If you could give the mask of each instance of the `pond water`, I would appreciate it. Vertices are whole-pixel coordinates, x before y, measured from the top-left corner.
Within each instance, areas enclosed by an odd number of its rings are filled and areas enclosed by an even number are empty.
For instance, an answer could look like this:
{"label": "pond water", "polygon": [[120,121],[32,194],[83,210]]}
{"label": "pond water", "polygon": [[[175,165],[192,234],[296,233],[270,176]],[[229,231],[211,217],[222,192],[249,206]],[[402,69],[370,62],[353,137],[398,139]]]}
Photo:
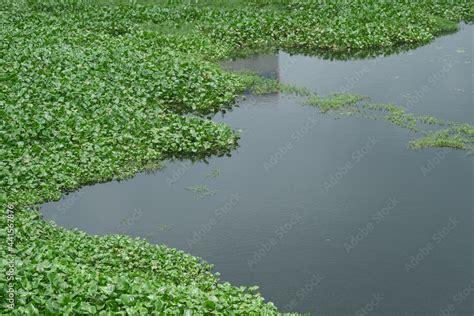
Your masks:
{"label": "pond water", "polygon": [[[146,238],[151,242],[181,249],[214,264],[222,279],[237,285],[258,285],[263,296],[284,311],[308,312],[328,315],[473,315],[473,158],[461,151],[433,149],[415,151],[407,149],[408,142],[419,135],[380,120],[341,118],[319,114],[316,108],[305,106],[297,97],[276,94],[240,100],[235,110],[213,118],[241,131],[240,147],[229,157],[211,158],[208,162],[170,161],[165,169],[154,173],[142,173],[129,180],[85,187],[57,202],[46,204],[40,209],[46,220],[55,220],[60,226],[79,229],[95,235],[119,233]],[[473,124],[472,25],[462,25],[461,31],[438,39],[429,45],[405,53],[368,60],[334,61],[283,53],[261,56],[226,64],[233,69],[250,68],[270,77],[278,77],[281,81],[307,87],[320,94],[348,91],[371,96],[373,101],[406,106],[410,112]]]}

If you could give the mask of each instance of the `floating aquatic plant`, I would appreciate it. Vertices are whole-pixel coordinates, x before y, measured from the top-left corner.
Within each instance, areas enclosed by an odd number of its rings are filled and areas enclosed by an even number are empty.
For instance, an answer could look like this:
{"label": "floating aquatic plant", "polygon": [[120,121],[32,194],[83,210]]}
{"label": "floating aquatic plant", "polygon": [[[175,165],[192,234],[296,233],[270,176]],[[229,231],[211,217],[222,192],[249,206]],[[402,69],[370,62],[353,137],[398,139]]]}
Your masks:
{"label": "floating aquatic plant", "polygon": [[210,173],[205,176],[208,178],[215,178],[219,176],[222,172],[223,171],[219,169],[215,169],[210,172]]}
{"label": "floating aquatic plant", "polygon": [[367,96],[352,94],[345,93],[343,94],[337,94],[326,96],[312,96],[308,99],[308,103],[319,108],[322,113],[325,113],[329,111],[335,111],[343,109],[355,109],[355,105],[362,101],[371,99]]}
{"label": "floating aquatic plant", "polygon": [[468,154],[474,154],[474,127],[468,124],[463,124],[461,125],[455,125],[443,130],[432,132],[427,133],[423,136],[417,139],[410,142],[410,146],[413,148],[444,147],[459,149],[463,149],[468,150]]}
{"label": "floating aquatic plant", "polygon": [[277,93],[279,92],[284,93],[297,95],[302,96],[309,96],[313,93],[308,89],[304,87],[301,87],[287,83],[280,82],[279,80],[267,78],[261,76],[253,72],[246,71],[244,72],[239,72],[240,78],[242,81],[243,85],[251,94],[256,95],[261,95]]}
{"label": "floating aquatic plant", "polygon": [[[155,313],[172,314],[277,314],[277,309],[253,290],[219,282],[210,265],[177,250],[122,236],[99,237],[60,228],[45,222],[31,206],[61,198],[64,193],[88,184],[126,177],[168,158],[197,158],[227,154],[237,146],[238,136],[228,127],[203,118],[232,106],[236,96],[248,88],[258,93],[285,90],[279,82],[262,82],[222,70],[216,62],[235,55],[254,51],[283,49],[321,55],[326,58],[374,55],[426,43],[461,20],[473,20],[472,1],[304,1],[210,1],[188,2],[160,1],[156,3],[137,1],[4,0],[0,9],[1,30],[0,35],[0,204],[3,210],[9,202],[15,207],[15,283],[16,307],[13,313],[6,304],[0,305],[0,314],[99,314],[120,313],[143,315]],[[7,247],[0,247],[0,269],[7,270]],[[0,297],[7,297],[6,274],[0,273]],[[0,216],[0,235],[6,236],[6,216]],[[451,132],[466,137],[464,132]]]}
{"label": "floating aquatic plant", "polygon": [[185,189],[198,194],[196,198],[201,199],[208,196],[212,196],[216,194],[218,191],[219,190],[214,190],[208,189],[210,188],[205,185],[194,185],[196,186],[186,187]]}
{"label": "floating aquatic plant", "polygon": [[[416,117],[410,113],[406,113],[404,108],[391,104],[368,104],[364,106],[367,109],[388,112],[383,118],[397,126],[409,129],[413,131],[417,131],[416,125],[417,121]],[[430,117],[429,120],[426,116],[421,119],[424,121],[435,122],[435,119]]]}
{"label": "floating aquatic plant", "polygon": [[432,116],[418,116],[417,119],[417,121],[423,124],[432,125],[437,125],[442,126],[447,124],[447,122],[445,120],[436,118]]}
{"label": "floating aquatic plant", "polygon": [[265,78],[253,72],[247,71],[243,71],[238,73],[241,80],[242,84],[251,94],[256,95],[262,95],[276,93],[280,91],[280,84],[278,80],[274,79]]}
{"label": "floating aquatic plant", "polygon": [[[417,123],[428,125],[435,125],[440,126],[449,125],[449,128],[439,131],[425,133],[423,137],[410,142],[410,147],[414,149],[418,148],[433,147],[445,147],[468,150],[468,154],[472,154],[474,141],[474,127],[469,124],[461,124],[447,121],[430,116],[417,116],[411,113],[407,113],[403,107],[398,106],[391,104],[373,104],[362,102],[370,99],[366,96],[347,94],[336,94],[325,96],[311,96],[308,100],[309,104],[313,105],[318,107],[323,114],[329,111],[335,111],[339,117],[356,115],[371,119],[384,119],[399,127],[406,128],[414,132],[418,131]],[[381,117],[362,111],[381,111],[387,113]]]}

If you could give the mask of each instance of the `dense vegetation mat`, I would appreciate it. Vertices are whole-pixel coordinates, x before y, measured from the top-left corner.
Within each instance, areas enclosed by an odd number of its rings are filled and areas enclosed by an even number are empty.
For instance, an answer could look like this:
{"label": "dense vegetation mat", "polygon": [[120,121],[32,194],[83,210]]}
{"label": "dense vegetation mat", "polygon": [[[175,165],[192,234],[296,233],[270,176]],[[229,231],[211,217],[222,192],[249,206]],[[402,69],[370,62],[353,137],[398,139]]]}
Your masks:
{"label": "dense vegetation mat", "polygon": [[[1,215],[0,282],[0,313],[11,313],[9,299],[14,292],[16,314],[124,314],[197,313],[275,314],[278,310],[251,289],[241,288],[218,282],[209,265],[180,251],[121,236],[97,237],[62,229],[42,220],[34,206],[47,201],[60,199],[62,195],[83,185],[132,175],[146,166],[171,157],[199,158],[228,154],[237,145],[238,135],[226,126],[209,120],[206,116],[232,106],[235,97],[256,81],[247,75],[228,73],[219,68],[216,62],[225,58],[251,52],[278,49],[345,58],[380,54],[429,42],[437,35],[455,30],[460,20],[473,20],[473,9],[471,0],[443,1],[384,1],[380,0],[336,1],[192,1],[198,4],[169,4],[165,1],[153,3],[71,0],[0,0],[0,182]],[[415,145],[424,146],[430,143],[430,137]],[[451,130],[448,134],[458,133],[462,130]],[[5,239],[10,247],[3,247]]]}

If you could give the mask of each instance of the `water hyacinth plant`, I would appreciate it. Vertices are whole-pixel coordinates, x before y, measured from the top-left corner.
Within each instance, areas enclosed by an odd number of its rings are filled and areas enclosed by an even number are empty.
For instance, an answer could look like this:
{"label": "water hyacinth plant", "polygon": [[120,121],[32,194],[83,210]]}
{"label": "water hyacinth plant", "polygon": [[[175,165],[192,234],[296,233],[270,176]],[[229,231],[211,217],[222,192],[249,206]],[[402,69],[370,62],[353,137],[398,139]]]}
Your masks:
{"label": "water hyacinth plant", "polygon": [[[373,119],[383,119],[399,127],[406,128],[413,132],[419,132],[418,124],[441,126],[449,125],[449,128],[434,132],[428,132],[424,131],[425,136],[419,138],[410,142],[409,147],[413,149],[417,149],[431,147],[445,147],[466,150],[471,154],[473,145],[473,126],[469,124],[450,122],[427,115],[421,116],[417,116],[411,113],[407,113],[404,108],[393,104],[376,104],[368,103],[371,97],[346,93],[323,96],[313,95],[308,98],[307,103],[320,109],[321,113],[334,112],[340,115],[346,115],[363,117]],[[372,114],[373,111],[385,113],[381,116]]]}
{"label": "water hyacinth plant", "polygon": [[[21,315],[88,314],[107,315],[117,313],[134,315],[157,314],[224,314],[269,315],[278,314],[277,308],[264,300],[255,288],[236,287],[220,281],[210,265],[178,250],[119,235],[99,237],[60,228],[42,219],[34,206],[60,198],[84,185],[128,177],[141,170],[157,167],[164,158],[199,158],[228,154],[237,146],[238,135],[228,127],[205,118],[233,106],[235,98],[247,89],[257,86],[257,81],[241,74],[224,71],[217,63],[223,59],[251,52],[281,49],[323,55],[337,53],[343,58],[382,54],[404,47],[425,44],[444,32],[456,30],[459,20],[473,21],[473,3],[468,0],[444,1],[314,1],[304,0],[282,1],[233,1],[224,5],[222,1],[163,1],[1,0],[0,11],[0,203],[2,211],[12,205],[13,219],[0,216],[0,235],[3,241],[11,237],[10,222],[14,225],[13,248],[0,247],[0,270],[5,271],[13,264],[15,274],[0,273],[0,297],[7,297],[13,285],[15,309],[9,302],[0,301],[0,313]],[[275,91],[280,85],[269,84],[262,91]],[[471,135],[462,128],[448,134]],[[433,143],[425,139],[420,145]]]}
{"label": "water hyacinth plant", "polygon": [[308,103],[319,108],[322,113],[325,113],[329,111],[337,111],[343,109],[355,109],[355,106],[362,101],[370,99],[368,96],[365,96],[353,94],[333,94],[335,95],[323,96],[325,97],[319,96],[313,96],[309,98]]}
{"label": "water hyacinth plant", "polygon": [[[416,126],[417,120],[413,114],[406,113],[404,109],[395,105],[391,104],[369,104],[364,107],[371,110],[383,111],[387,113],[383,118],[395,125],[406,128],[413,131],[417,132]],[[427,120],[425,116],[419,121],[425,121],[435,123],[434,117],[432,120]]]}
{"label": "water hyacinth plant", "polygon": [[468,150],[468,154],[474,154],[474,126],[467,124],[452,124],[449,128],[433,132],[428,132],[423,136],[410,142],[410,146],[413,148],[444,147],[459,149],[463,149]]}

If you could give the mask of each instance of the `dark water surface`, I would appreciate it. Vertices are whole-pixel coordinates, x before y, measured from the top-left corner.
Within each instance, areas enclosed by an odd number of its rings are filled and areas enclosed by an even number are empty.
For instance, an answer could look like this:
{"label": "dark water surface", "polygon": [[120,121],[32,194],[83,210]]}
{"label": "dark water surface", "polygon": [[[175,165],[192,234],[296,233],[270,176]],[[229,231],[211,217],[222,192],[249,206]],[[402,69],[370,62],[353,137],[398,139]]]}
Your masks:
{"label": "dark water surface", "polygon": [[[325,315],[472,315],[474,294],[473,255],[473,159],[461,151],[433,149],[415,151],[407,149],[407,143],[418,135],[383,121],[352,118],[335,119],[329,115],[320,115],[315,108],[302,105],[298,98],[281,95],[250,97],[229,113],[215,117],[241,132],[240,146],[230,157],[212,158],[209,163],[169,162],[164,170],[151,174],[142,173],[127,181],[88,186],[58,202],[45,204],[41,210],[47,220],[54,219],[61,226],[78,229],[94,234],[122,233],[146,238],[153,243],[163,243],[201,257],[214,264],[222,279],[237,285],[259,285],[261,293],[281,309]],[[472,26],[463,25],[461,32],[439,38],[431,44],[402,54],[367,60],[343,62],[287,54],[267,55],[233,63],[234,68],[250,67],[267,76],[278,76],[282,81],[305,86],[320,94],[347,91],[371,96],[374,102],[393,103],[407,107],[410,112],[463,122],[474,123],[473,104]],[[206,185],[209,191],[204,195],[185,188]]]}

